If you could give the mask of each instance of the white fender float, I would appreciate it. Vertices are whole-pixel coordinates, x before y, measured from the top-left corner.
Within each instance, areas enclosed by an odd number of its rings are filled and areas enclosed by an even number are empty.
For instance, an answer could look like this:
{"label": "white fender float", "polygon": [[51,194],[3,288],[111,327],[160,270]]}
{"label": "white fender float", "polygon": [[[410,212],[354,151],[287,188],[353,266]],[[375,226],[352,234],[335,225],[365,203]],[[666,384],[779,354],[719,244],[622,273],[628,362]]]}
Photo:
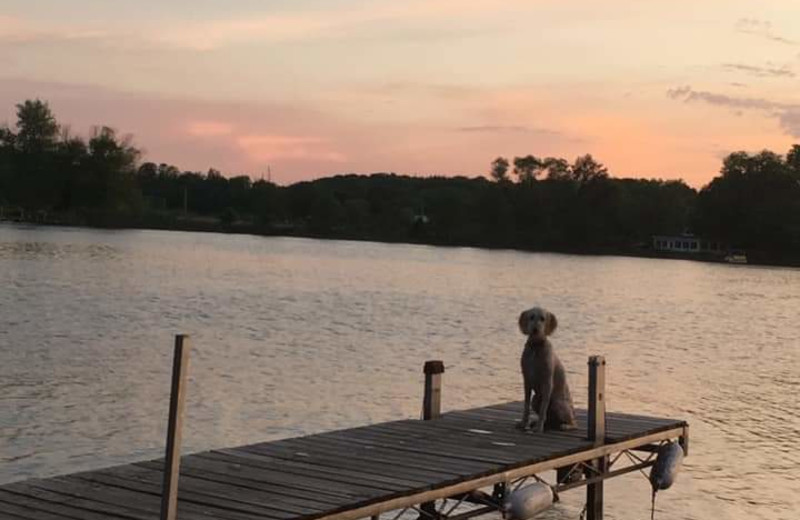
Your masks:
{"label": "white fender float", "polygon": [[658,448],[656,461],[651,470],[649,479],[652,487],[651,512],[651,520],[654,518],[654,510],[656,493],[660,490],[664,490],[670,488],[676,479],[681,466],[684,453],[682,447],[676,442],[668,442]]}
{"label": "white fender float", "polygon": [[548,485],[538,482],[533,484],[520,488],[512,492],[504,504],[504,517],[510,520],[527,520],[551,507],[554,501],[554,495],[552,489]]}

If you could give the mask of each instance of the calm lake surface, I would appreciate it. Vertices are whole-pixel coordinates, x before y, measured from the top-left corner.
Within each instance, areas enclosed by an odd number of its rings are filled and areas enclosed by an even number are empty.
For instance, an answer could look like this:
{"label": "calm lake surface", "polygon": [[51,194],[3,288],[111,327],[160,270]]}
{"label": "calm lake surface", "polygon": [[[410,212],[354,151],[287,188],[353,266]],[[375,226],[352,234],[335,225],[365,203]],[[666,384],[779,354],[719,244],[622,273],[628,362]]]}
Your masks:
{"label": "calm lake surface", "polygon": [[[522,398],[518,359],[524,340],[515,326],[519,311],[539,302],[555,313],[561,326],[552,339],[569,373],[578,406],[586,403],[586,359],[593,353],[607,356],[608,410],[683,418],[691,423],[691,451],[677,485],[658,496],[658,519],[790,519],[800,510],[800,270],[614,257],[591,257],[468,249],[154,231],[109,231],[0,225],[0,483],[90,469],[162,455],[174,333],[191,333],[193,348],[184,442],[185,452],[242,444],[420,415],[424,360],[445,359],[443,409],[465,408]],[[606,483],[606,516],[621,519],[649,518],[649,483],[636,473]],[[566,493],[549,518],[575,519],[583,504],[583,490]]]}

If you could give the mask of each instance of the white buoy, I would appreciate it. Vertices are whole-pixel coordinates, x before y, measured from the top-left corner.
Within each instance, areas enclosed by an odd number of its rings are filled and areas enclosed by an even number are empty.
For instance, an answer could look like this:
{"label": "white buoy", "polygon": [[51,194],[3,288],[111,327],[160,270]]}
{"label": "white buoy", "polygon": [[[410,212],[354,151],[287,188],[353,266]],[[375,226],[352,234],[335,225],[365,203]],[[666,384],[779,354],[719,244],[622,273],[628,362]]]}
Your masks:
{"label": "white buoy", "polygon": [[554,495],[552,489],[548,485],[538,482],[513,491],[504,504],[504,508],[505,518],[512,520],[526,520],[551,507],[554,501]]}
{"label": "white buoy", "polygon": [[684,453],[682,448],[677,442],[668,442],[658,448],[656,461],[651,470],[649,479],[652,487],[651,510],[651,520],[653,520],[654,516],[655,499],[657,491],[668,489],[674,482],[680,469]]}

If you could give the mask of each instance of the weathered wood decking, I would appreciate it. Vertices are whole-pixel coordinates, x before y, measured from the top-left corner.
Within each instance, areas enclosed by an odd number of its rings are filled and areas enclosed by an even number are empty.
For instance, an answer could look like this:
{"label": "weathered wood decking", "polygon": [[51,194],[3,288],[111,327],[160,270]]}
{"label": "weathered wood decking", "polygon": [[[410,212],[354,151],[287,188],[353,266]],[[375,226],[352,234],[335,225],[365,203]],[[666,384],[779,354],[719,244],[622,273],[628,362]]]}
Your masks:
{"label": "weathered wood decking", "polygon": [[[523,433],[514,428],[522,404],[518,402],[447,413],[432,421],[403,420],[338,431],[182,456],[177,509],[181,520],[356,519],[457,494],[621,452],[687,436],[687,424],[683,421],[607,412],[605,445],[599,446],[587,439],[586,412],[579,411],[579,428],[570,432]],[[153,520],[159,518],[164,461],[155,460],[59,477],[26,481],[0,486],[0,518],[19,520]]]}

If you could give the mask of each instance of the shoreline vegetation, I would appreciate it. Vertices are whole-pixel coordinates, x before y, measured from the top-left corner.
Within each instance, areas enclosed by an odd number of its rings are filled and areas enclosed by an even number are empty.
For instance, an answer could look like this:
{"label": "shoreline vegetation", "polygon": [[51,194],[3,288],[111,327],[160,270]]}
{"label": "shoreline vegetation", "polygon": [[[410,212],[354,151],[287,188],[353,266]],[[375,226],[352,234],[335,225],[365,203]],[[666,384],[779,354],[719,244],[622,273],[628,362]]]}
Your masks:
{"label": "shoreline vegetation", "polygon": [[615,178],[589,154],[569,162],[564,159],[529,155],[507,159],[500,156],[491,162],[487,177],[412,177],[389,173],[339,175],[282,186],[243,175],[227,176],[211,168],[206,173],[182,171],[174,165],[140,162],[140,153],[129,137],[121,137],[110,127],[95,128],[88,140],[77,136],[58,124],[46,101],[29,100],[17,105],[16,127],[0,126],[0,220],[57,225],[199,231],[472,247],[577,254],[599,254],[720,261],[723,255],[655,251],[652,237],[692,234],[746,252],[749,263],[800,266],[800,146],[795,144],[785,156],[768,151],[752,154],[737,151],[724,158],[720,174],[698,191],[679,180]]}

